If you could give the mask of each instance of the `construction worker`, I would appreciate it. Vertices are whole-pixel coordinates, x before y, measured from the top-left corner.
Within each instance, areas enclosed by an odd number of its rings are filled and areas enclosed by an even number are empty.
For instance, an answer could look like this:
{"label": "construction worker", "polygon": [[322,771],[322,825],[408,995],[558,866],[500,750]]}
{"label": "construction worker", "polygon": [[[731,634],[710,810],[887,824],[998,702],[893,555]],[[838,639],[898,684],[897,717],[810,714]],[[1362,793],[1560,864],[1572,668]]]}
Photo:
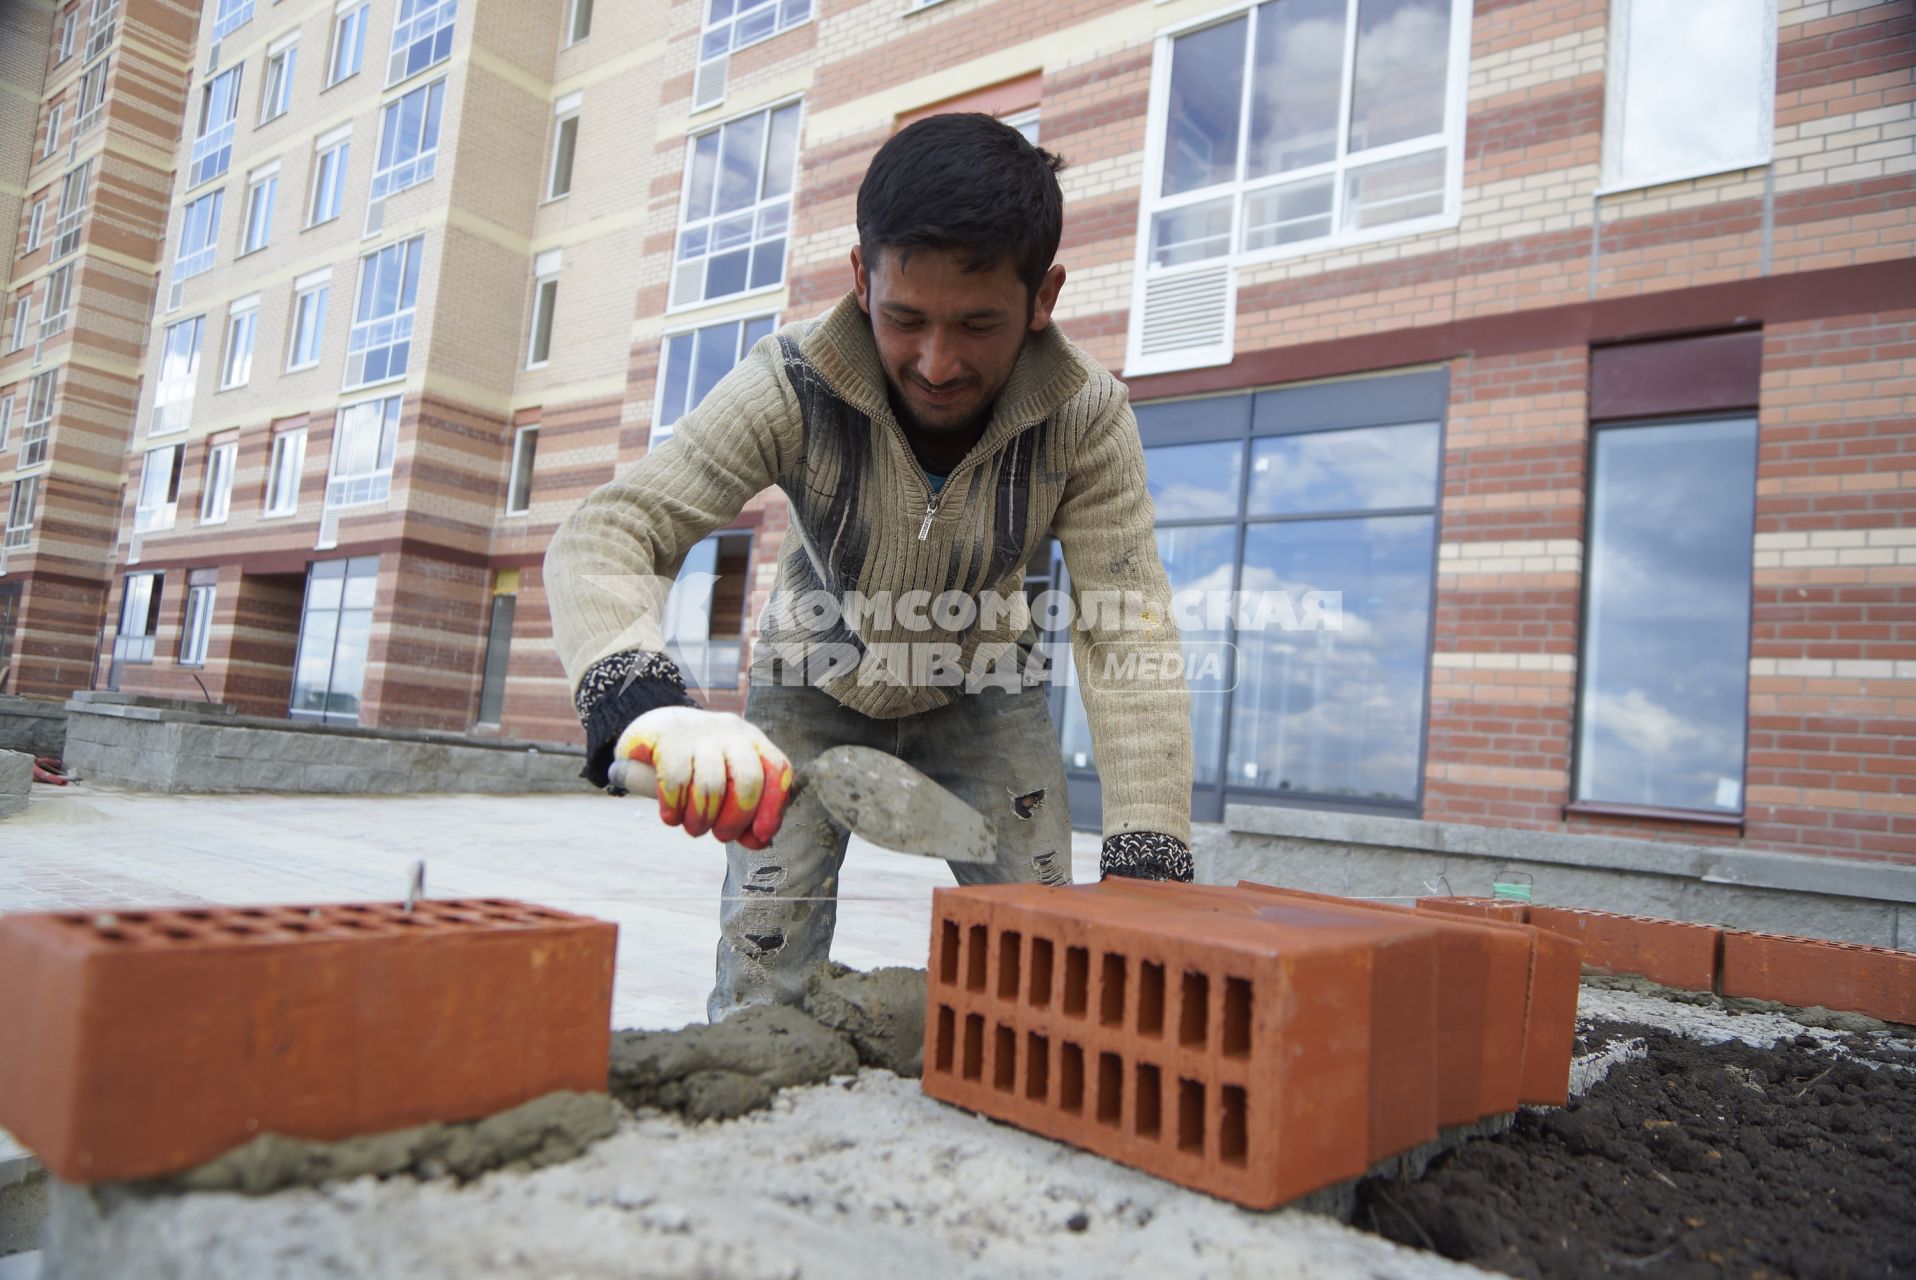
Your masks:
{"label": "construction worker", "polygon": [[[641,776],[655,784],[663,821],[728,842],[713,1020],[748,1004],[799,1000],[807,970],[827,957],[835,923],[837,879],[847,840],[806,792],[791,800],[792,765],[842,743],[881,748],[919,767],[992,818],[1001,837],[995,864],[951,864],[960,882],[1069,882],[1071,836],[1062,765],[1029,616],[1016,616],[1025,565],[1050,531],[1060,543],[1078,615],[1067,619],[1103,792],[1102,874],[1189,881],[1190,718],[1138,430],[1124,387],[1050,323],[1067,275],[1055,259],[1062,226],[1061,162],[991,116],[951,113],[913,123],[880,147],[859,186],[852,291],[819,319],[787,325],[759,341],[659,446],[587,499],[559,528],[544,563],[556,643],[588,738],[587,778],[617,792]],[[792,516],[753,654],[744,717],[698,708],[665,650],[660,599],[690,548],[773,484],[785,492]]]}

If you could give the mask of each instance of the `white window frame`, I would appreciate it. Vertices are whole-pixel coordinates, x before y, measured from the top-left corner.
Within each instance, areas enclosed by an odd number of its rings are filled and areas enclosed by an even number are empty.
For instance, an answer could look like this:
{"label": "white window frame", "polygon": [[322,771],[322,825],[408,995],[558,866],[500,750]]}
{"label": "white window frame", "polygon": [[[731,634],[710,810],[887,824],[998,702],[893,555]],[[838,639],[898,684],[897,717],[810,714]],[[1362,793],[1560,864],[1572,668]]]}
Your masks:
{"label": "white window frame", "polygon": [[[575,175],[582,100],[582,94],[576,92],[559,100],[555,107],[555,117],[547,165],[545,198],[547,202],[563,199],[570,195]],[[565,190],[558,190],[559,168],[562,155],[565,161]],[[566,144],[565,136],[569,124],[572,131],[570,146]]]}
{"label": "white window frame", "polygon": [[30,254],[38,250],[44,242],[45,234],[46,197],[35,200],[29,209],[27,222],[25,246],[22,254]]}
{"label": "white window frame", "polygon": [[176,524],[179,489],[182,481],[184,445],[176,443],[152,447],[144,452],[134,514],[133,531],[137,533],[170,530]]}
{"label": "white window frame", "polygon": [[263,125],[284,115],[291,107],[293,85],[297,66],[298,36],[296,32],[268,45],[262,80],[258,125]]}
{"label": "white window frame", "polygon": [[[200,89],[198,119],[190,153],[186,189],[191,189],[224,175],[230,167],[241,92],[244,86],[244,62],[233,65],[211,77]],[[224,114],[223,118],[215,119],[216,90],[224,95],[218,99]]]}
{"label": "white window frame", "polygon": [[[382,108],[379,135],[374,154],[375,168],[369,193],[369,201],[381,200],[430,180],[435,173],[440,130],[443,126],[444,93],[448,78],[441,77],[389,101]],[[418,116],[419,126],[417,135],[409,141],[417,148],[401,159],[387,161],[387,152],[398,147],[396,128],[404,118],[406,103],[423,96],[423,102]],[[430,128],[430,146],[426,135]]]}
{"label": "white window frame", "polygon": [[[336,414],[325,499],[326,508],[340,508],[385,502],[389,498],[392,471],[403,408],[403,396],[393,393],[341,406]],[[373,466],[350,472],[344,470],[348,449],[356,440],[356,433],[369,428],[377,429],[378,435],[373,446]]]}
{"label": "white window frame", "polygon": [[[154,370],[154,391],[153,410],[148,429],[149,438],[186,430],[190,426],[192,405],[196,394],[203,346],[206,316],[202,314],[188,317],[169,324],[162,334],[157,365]],[[186,336],[191,342],[183,367],[173,376],[169,364],[176,334],[191,327]]]}
{"label": "white window frame", "polygon": [[[116,628],[113,655],[116,663],[150,664],[153,659],[157,634],[159,601],[163,594],[164,572],[136,572],[124,575],[123,599]],[[128,630],[136,599],[138,603],[137,631]],[[141,581],[136,595],[135,578]]]}
{"label": "white window frame", "polygon": [[[549,364],[559,276],[562,264],[562,251],[554,248],[541,254],[535,259],[525,368],[529,370],[542,369]],[[541,354],[542,337],[545,352]]]}
{"label": "white window frame", "polygon": [[262,518],[280,518],[297,514],[300,483],[303,471],[307,434],[305,426],[281,431],[273,436],[269,454]]}
{"label": "white window frame", "polygon": [[49,158],[59,150],[65,103],[61,101],[52,104],[49,110],[39,155],[41,159]]}
{"label": "white window frame", "polygon": [[533,423],[517,428],[515,432],[506,503],[506,515],[527,515],[531,509],[531,494],[537,447],[539,424]]}
{"label": "white window frame", "polygon": [[[345,180],[350,157],[351,128],[348,124],[315,140],[307,204],[305,227],[314,227],[338,218],[342,214]],[[334,157],[329,166],[328,157]]]}
{"label": "white window frame", "polygon": [[57,261],[78,249],[90,198],[90,175],[93,161],[89,158],[63,176],[60,206],[54,229],[54,241],[49,261]]}
{"label": "white window frame", "polygon": [[202,526],[225,524],[230,516],[230,502],[237,456],[237,441],[226,441],[211,446],[207,451],[198,523]]}
{"label": "white window frame", "polygon": [[[181,237],[174,265],[174,281],[179,282],[209,270],[215,265],[220,222],[223,209],[224,188],[217,188],[188,202],[182,214]],[[208,205],[209,211],[198,222],[202,235],[197,242],[189,242],[188,234],[195,226],[195,210]]]}
{"label": "white window frame", "polygon": [[[344,0],[335,9],[328,52],[326,87],[330,88],[359,73],[363,65],[365,37],[370,15],[369,0]],[[351,51],[351,63],[349,69],[342,70],[342,55],[349,47]]]}
{"label": "white window frame", "polygon": [[49,453],[53,407],[58,391],[56,367],[35,375],[28,387],[28,405],[20,442],[17,469],[23,472],[29,468],[45,465]]}
{"label": "white window frame", "polygon": [[[411,367],[410,348],[404,367],[370,378],[365,375],[367,353],[411,342],[417,305],[417,286],[423,274],[424,235],[386,245],[361,257],[349,337],[345,389],[350,390],[403,378]],[[377,274],[390,253],[402,280],[395,292],[397,307],[389,314],[360,316],[366,298],[378,299]],[[404,279],[416,257],[419,269],[414,272],[414,294],[409,300],[404,293]]]}
{"label": "white window frame", "polygon": [[97,123],[102,115],[107,95],[107,77],[111,63],[111,59],[101,59],[84,72],[78,91],[77,112],[73,133],[76,138]]}
{"label": "white window frame", "polygon": [[[324,268],[295,280],[288,324],[288,347],[285,371],[289,373],[317,367],[323,355],[325,316],[330,294],[331,268]],[[300,360],[302,345],[309,347],[308,359]],[[310,334],[310,342],[301,341]],[[307,303],[311,300],[310,317]]]}
{"label": "white window frame", "polygon": [[241,240],[238,257],[262,250],[270,245],[272,220],[275,209],[280,162],[274,161],[248,174],[244,215],[241,227]]}
{"label": "white window frame", "polygon": [[1633,6],[1640,0],[1611,0],[1606,71],[1605,111],[1599,195],[1635,190],[1768,165],[1773,157],[1778,21],[1778,0],[1753,0],[1761,6],[1763,43],[1758,65],[1759,145],[1753,152],[1698,166],[1678,166],[1668,170],[1633,174],[1623,172],[1628,82],[1628,49]]}
{"label": "white window frame", "polygon": [[15,294],[12,321],[9,329],[7,350],[9,354],[21,350],[25,345],[31,322],[32,296],[30,289],[24,288]]}
{"label": "white window frame", "polygon": [[73,54],[76,40],[80,6],[76,3],[62,15],[56,42],[56,52],[55,65],[62,63]]}
{"label": "white window frame", "polygon": [[114,20],[118,7],[118,0],[93,0],[89,20],[89,34],[82,61],[89,62],[101,53],[111,44],[114,34]]}
{"label": "white window frame", "polygon": [[[1143,173],[1133,265],[1133,291],[1125,373],[1132,376],[1227,363],[1231,358],[1229,338],[1222,349],[1195,356],[1182,350],[1152,357],[1140,356],[1139,343],[1148,285],[1154,280],[1225,270],[1229,332],[1235,328],[1236,274],[1242,267],[1456,227],[1461,219],[1473,0],[1451,0],[1443,128],[1435,133],[1354,152],[1347,151],[1355,78],[1359,0],[1347,0],[1335,153],[1330,161],[1256,179],[1239,177],[1169,197],[1159,196],[1167,141],[1174,42],[1180,37],[1250,16],[1244,43],[1245,87],[1240,106],[1238,162],[1241,172],[1248,150],[1251,75],[1257,40],[1253,31],[1259,0],[1253,0],[1159,29],[1154,42]],[[1444,153],[1443,209],[1433,214],[1355,231],[1343,228],[1348,177],[1354,172],[1379,163],[1429,154],[1441,148]],[[1245,232],[1244,204],[1265,191],[1328,178],[1332,189],[1329,235],[1250,250],[1240,248]],[[1229,251],[1223,254],[1164,267],[1154,265],[1151,232],[1156,215],[1183,207],[1207,204],[1228,197],[1233,201]]]}
{"label": "white window frame", "polygon": [[210,637],[211,616],[215,606],[217,587],[215,583],[192,583],[189,577],[177,664],[181,666],[204,666]]}
{"label": "white window frame", "polygon": [[[793,96],[701,127],[687,137],[669,280],[667,315],[703,308],[722,301],[737,301],[775,292],[786,287],[791,260],[795,198],[803,151],[804,109],[802,98]],[[745,242],[748,247],[776,237],[763,235],[759,220],[781,203],[785,206],[783,238],[785,242],[778,279],[770,284],[753,287],[748,283],[744,290],[707,297],[681,298],[680,279],[694,263],[701,268],[714,254],[708,239],[706,248],[695,256],[682,256],[681,246],[690,229],[687,224],[698,140],[761,113],[767,119],[764,144],[759,163],[759,184],[762,193],[771,142],[771,118],[777,111],[792,106],[799,112],[795,128],[794,173],[786,194],[767,201],[761,197],[750,208],[755,220],[752,238]],[[709,237],[719,221],[740,216],[743,210],[720,216],[715,212],[698,221]],[[723,156],[722,141],[715,166]]]}
{"label": "white window frame", "polygon": [[37,474],[18,477],[11,486],[4,538],[4,548],[10,550],[27,546],[32,540],[36,505],[41,477]]}
{"label": "white window frame", "polygon": [[39,339],[43,342],[65,330],[72,307],[73,278],[76,262],[66,262],[49,272],[45,278],[45,286],[42,292],[42,306]]}
{"label": "white window frame", "polygon": [[571,47],[580,43],[589,37],[593,13],[593,0],[569,0],[564,47]]}
{"label": "white window frame", "polygon": [[254,0],[215,0],[216,6],[211,28],[212,39],[217,42],[252,19],[254,8]]}
{"label": "white window frame", "polygon": [[[452,34],[457,19],[456,0],[397,0],[388,59],[387,87],[391,88],[440,64],[450,57]],[[412,67],[412,50],[423,45],[428,60]],[[445,33],[444,52],[435,51],[441,32]]]}
{"label": "white window frame", "polygon": [[[725,77],[731,55],[806,24],[817,16],[818,0],[809,0],[804,5],[804,13],[788,22],[783,18],[787,0],[736,0],[726,18],[712,21],[712,0],[700,0],[701,24],[694,84],[694,111],[708,109],[723,102]],[[746,19],[768,10],[774,17],[768,29],[750,32]],[[708,96],[699,92],[701,80],[708,83],[713,75],[720,77],[719,91]],[[738,10],[747,7],[753,11],[742,18]]]}
{"label": "white window frame", "polygon": [[16,391],[10,390],[4,397],[0,397],[0,451],[4,451],[8,446],[11,435],[12,424],[16,411],[18,396]]}
{"label": "white window frame", "polygon": [[[230,305],[222,353],[219,388],[223,391],[245,386],[249,383],[256,343],[260,310],[260,295],[254,294],[237,300]],[[236,364],[240,365],[236,376]]]}

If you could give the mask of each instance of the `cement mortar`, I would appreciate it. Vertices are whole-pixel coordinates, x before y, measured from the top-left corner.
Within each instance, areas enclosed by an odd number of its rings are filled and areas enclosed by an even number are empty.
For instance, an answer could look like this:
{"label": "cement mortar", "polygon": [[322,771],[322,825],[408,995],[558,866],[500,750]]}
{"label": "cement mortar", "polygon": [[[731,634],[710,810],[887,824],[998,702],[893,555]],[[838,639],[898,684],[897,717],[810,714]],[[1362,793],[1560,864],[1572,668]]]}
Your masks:
{"label": "cement mortar", "polygon": [[1652,996],[1668,1001],[1734,1013],[1775,1015],[1809,1028],[1857,1034],[1887,1033],[1897,1031],[1899,1026],[1860,1013],[1830,1009],[1822,1006],[1801,1008],[1776,1002],[1744,997],[1724,997],[1713,993],[1666,988],[1638,975],[1611,975],[1586,972],[1582,979],[1585,986]]}
{"label": "cement mortar", "polygon": [[678,1113],[694,1121],[731,1119],[766,1106],[778,1089],[822,1082],[857,1072],[860,1058],[850,1039],[825,1026],[796,1008],[771,1005],[745,1008],[719,1024],[689,1026],[678,1031],[619,1032],[613,1035],[610,1068],[610,1090],[623,1104],[635,1109],[651,1108]]}
{"label": "cement mortar", "polygon": [[887,1069],[902,1077],[922,1076],[927,973],[919,968],[893,967],[861,972],[835,964],[813,971],[805,985],[804,1011],[823,1025],[843,1034],[852,1044],[862,1065]]}

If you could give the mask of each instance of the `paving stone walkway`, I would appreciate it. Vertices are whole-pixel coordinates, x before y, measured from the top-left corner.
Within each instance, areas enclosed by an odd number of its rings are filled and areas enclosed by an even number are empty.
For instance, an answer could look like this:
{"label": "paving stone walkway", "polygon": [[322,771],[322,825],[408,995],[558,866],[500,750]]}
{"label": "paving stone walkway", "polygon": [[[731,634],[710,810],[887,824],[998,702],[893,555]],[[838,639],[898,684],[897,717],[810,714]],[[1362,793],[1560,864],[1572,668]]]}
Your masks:
{"label": "paving stone walkway", "polygon": [[[621,928],[612,1020],[614,1027],[673,1027],[702,1020],[712,978],[723,861],[721,846],[662,825],[652,805],[595,795],[334,797],[285,795],[179,796],[144,794],[82,784],[66,791],[36,784],[26,813],[0,823],[0,911],[53,910],[106,906],[277,903],[401,899],[413,860],[427,863],[427,893],[433,897],[516,897],[613,920]],[[858,968],[927,961],[931,889],[953,882],[943,863],[885,853],[855,840],[845,866],[835,958]],[[1072,851],[1078,879],[1096,876],[1097,841],[1079,832]]]}

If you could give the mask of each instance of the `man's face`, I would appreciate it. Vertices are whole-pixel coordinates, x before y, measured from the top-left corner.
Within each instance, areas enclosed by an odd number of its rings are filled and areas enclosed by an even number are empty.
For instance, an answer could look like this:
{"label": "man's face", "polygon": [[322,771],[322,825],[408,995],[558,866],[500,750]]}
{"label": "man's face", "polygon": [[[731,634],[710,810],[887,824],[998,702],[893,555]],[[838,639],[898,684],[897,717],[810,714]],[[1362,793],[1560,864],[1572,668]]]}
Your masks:
{"label": "man's face", "polygon": [[984,271],[966,271],[961,253],[920,248],[905,255],[894,249],[881,249],[872,263],[865,262],[859,247],[851,251],[857,301],[871,320],[875,342],[896,403],[903,407],[906,424],[930,433],[970,429],[988,409],[1009,378],[1027,334],[1045,329],[1064,280],[1064,267],[1053,265],[1032,299],[1009,258]]}

